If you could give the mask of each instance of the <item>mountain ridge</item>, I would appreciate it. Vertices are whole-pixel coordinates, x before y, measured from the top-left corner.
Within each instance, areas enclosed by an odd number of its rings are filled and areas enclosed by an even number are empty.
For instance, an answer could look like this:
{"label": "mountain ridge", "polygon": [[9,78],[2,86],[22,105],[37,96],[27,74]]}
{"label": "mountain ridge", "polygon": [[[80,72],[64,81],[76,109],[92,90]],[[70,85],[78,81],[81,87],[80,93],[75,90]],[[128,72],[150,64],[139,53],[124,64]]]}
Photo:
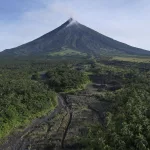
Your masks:
{"label": "mountain ridge", "polygon": [[81,24],[75,20],[71,18],[57,28],[32,41],[14,48],[5,50],[0,54],[5,55],[20,56],[37,55],[42,54],[47,55],[52,52],[57,52],[62,50],[66,48],[66,49],[70,49],[91,55],[150,55],[150,51],[149,51],[131,46],[118,41],[104,35],[86,26]]}

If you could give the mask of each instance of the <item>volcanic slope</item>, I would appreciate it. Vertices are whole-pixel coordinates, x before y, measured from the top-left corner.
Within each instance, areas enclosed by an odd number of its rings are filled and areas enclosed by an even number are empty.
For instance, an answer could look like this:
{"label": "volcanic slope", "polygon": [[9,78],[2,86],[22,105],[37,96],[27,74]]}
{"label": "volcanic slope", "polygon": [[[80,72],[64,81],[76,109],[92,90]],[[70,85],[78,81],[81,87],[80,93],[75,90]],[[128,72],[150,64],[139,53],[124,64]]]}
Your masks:
{"label": "volcanic slope", "polygon": [[84,54],[93,55],[149,55],[150,57],[150,51],[149,51],[134,47],[128,45],[117,41],[113,39],[103,35],[81,24],[75,20],[71,18],[59,27],[52,31],[28,43],[22,45],[15,48],[4,50],[1,54],[1,55],[10,56],[19,56],[40,55],[52,55],[56,53],[56,55],[60,52],[62,52],[68,54],[69,52],[72,54],[81,54],[86,55]]}

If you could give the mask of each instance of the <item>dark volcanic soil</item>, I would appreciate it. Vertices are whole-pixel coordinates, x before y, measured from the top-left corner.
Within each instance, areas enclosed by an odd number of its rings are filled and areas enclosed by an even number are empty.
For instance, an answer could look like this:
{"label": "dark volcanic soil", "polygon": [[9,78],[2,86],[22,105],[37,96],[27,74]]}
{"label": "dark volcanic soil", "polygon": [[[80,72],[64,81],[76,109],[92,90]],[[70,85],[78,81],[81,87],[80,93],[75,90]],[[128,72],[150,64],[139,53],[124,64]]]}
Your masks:
{"label": "dark volcanic soil", "polygon": [[77,137],[81,137],[87,134],[87,129],[88,125],[95,123],[101,122],[103,124],[104,117],[104,113],[112,106],[110,102],[101,101],[92,95],[99,93],[97,88],[91,84],[91,85],[87,86],[87,89],[74,94],[70,94],[58,96],[58,106],[51,112],[47,115],[41,118],[34,120],[31,125],[26,128],[21,132],[17,132],[8,137],[2,146],[0,146],[0,150],[58,150],[63,149],[68,150],[72,149],[77,150],[82,148],[83,146],[78,143]]}

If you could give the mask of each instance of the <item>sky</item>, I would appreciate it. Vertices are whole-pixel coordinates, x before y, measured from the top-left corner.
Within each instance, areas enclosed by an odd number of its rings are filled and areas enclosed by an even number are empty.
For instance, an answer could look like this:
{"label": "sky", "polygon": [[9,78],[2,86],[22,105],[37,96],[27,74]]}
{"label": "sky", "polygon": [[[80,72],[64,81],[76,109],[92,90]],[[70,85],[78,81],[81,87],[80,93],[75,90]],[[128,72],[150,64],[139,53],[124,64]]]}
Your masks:
{"label": "sky", "polygon": [[62,24],[71,17],[72,17],[79,22],[105,35],[117,40],[128,44],[137,47],[145,49],[150,50],[150,0],[0,0],[0,51],[11,48],[15,47],[28,42],[39,37],[48,32],[49,32]]}

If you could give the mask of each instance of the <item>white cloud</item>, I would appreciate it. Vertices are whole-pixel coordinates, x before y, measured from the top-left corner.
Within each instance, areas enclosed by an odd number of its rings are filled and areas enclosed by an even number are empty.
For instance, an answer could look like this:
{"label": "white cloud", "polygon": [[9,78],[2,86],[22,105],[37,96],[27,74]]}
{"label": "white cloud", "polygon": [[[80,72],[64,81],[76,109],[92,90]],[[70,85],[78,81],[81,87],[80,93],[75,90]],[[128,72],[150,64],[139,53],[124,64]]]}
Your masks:
{"label": "white cloud", "polygon": [[40,9],[32,10],[23,13],[20,19],[12,22],[7,23],[0,21],[0,50],[3,50],[7,48],[11,48],[30,41],[52,30],[60,25],[70,17],[74,17],[77,21],[82,23],[96,30],[101,33],[120,41],[135,46],[143,48],[150,50],[150,45],[149,41],[150,37],[150,28],[149,30],[150,22],[150,17],[149,13],[150,7],[150,0],[133,0],[132,2],[129,0],[116,0],[112,1],[108,0],[62,0],[64,1],[58,0],[40,0],[36,2],[42,3],[42,7]]}

